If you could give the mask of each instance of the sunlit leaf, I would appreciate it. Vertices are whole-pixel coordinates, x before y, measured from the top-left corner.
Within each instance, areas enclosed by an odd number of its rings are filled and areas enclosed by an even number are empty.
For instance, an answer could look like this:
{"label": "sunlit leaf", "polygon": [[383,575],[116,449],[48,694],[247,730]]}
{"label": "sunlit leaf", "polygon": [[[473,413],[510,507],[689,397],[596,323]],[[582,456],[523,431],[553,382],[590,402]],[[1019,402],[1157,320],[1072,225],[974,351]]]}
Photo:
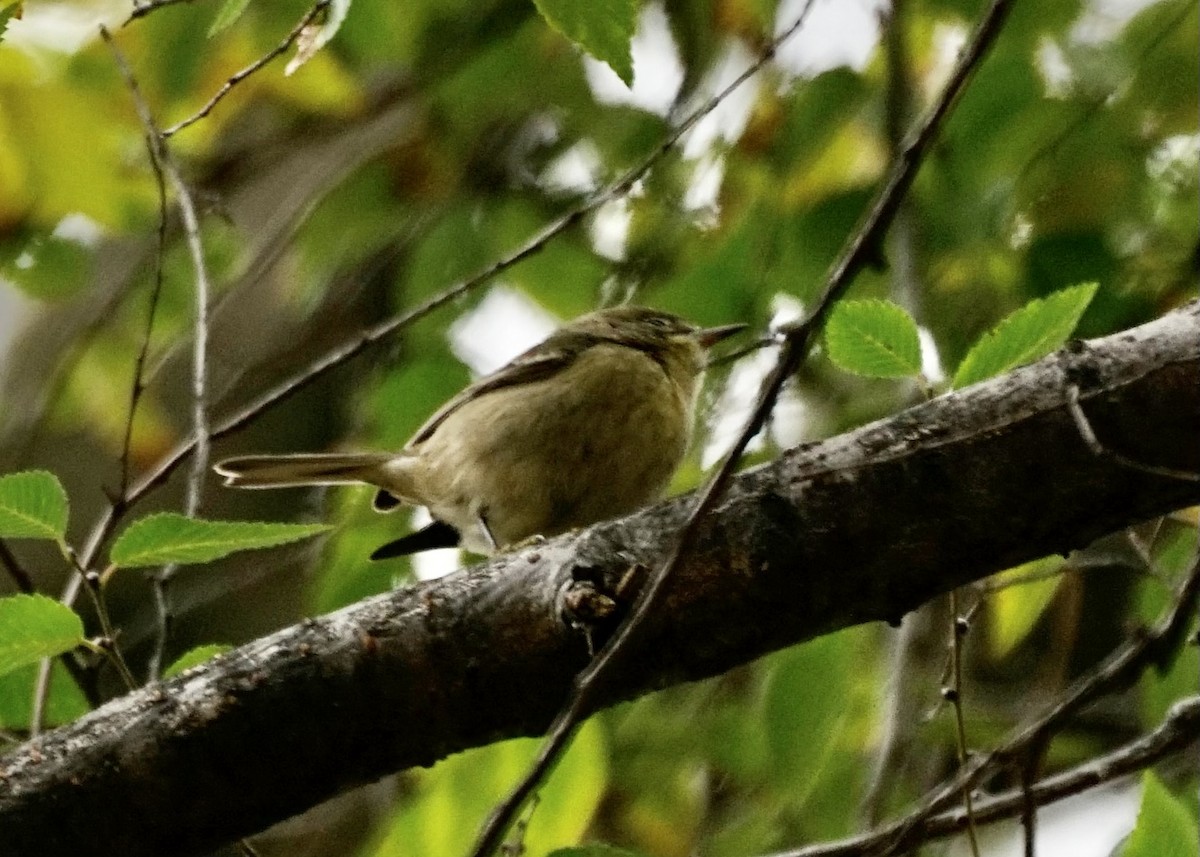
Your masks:
{"label": "sunlit leaf", "polygon": [[1152,771],[1145,771],[1142,777],[1142,800],[1135,828],[1120,853],[1122,857],[1196,857],[1200,853],[1197,824],[1183,802],[1170,793]]}
{"label": "sunlit leaf", "polygon": [[165,679],[179,674],[210,659],[219,654],[229,651],[232,647],[227,644],[205,644],[191,649],[181,656],[163,671],[162,676]]}
{"label": "sunlit leaf", "polygon": [[[0,728],[16,730],[28,730],[32,717],[32,703],[38,672],[38,665],[31,663],[0,676]],[[63,724],[76,719],[88,711],[90,706],[83,694],[62,663],[56,660],[53,664],[50,676],[49,691],[43,711],[42,725],[51,727]]]}
{"label": "sunlit leaf", "polygon": [[962,388],[1000,374],[1049,354],[1067,341],[1098,289],[1098,283],[1087,283],[1064,289],[1040,299],[1033,300],[1004,319],[973,346],[961,362],[954,378],[954,387]]}
{"label": "sunlit leaf", "polygon": [[56,476],[47,471],[27,471],[0,477],[0,537],[17,538],[34,538],[60,540],[64,537],[68,519],[68,499],[65,491]]}
{"label": "sunlit leaf", "polygon": [[209,28],[208,35],[213,36],[226,29],[238,20],[249,6],[250,0],[225,0]]}
{"label": "sunlit leaf", "polygon": [[576,43],[594,57],[608,64],[627,86],[633,85],[633,68],[630,42],[636,28],[638,6],[635,0],[598,0],[588,3],[571,0],[534,0],[536,6],[543,17],[551,26]]}
{"label": "sunlit leaf", "polygon": [[184,564],[209,562],[236,552],[286,544],[328,531],[330,525],[200,520],[173,513],[159,513],[136,521],[119,536],[112,548],[111,561],[117,566],[134,567],[176,563]]}
{"label": "sunlit leaf", "polygon": [[81,618],[70,608],[58,601],[38,594],[21,594],[0,599],[0,675],[46,658],[68,651],[84,642],[84,630]]}
{"label": "sunlit leaf", "polygon": [[894,303],[879,300],[838,301],[826,324],[824,333],[830,359],[843,370],[868,377],[895,378],[916,375],[921,369],[920,345],[916,323],[906,311]]}
{"label": "sunlit leaf", "polygon": [[16,19],[20,19],[23,11],[23,2],[13,2],[0,7],[0,41],[2,41],[5,32],[10,21]]}
{"label": "sunlit leaf", "polygon": [[[475,835],[478,822],[525,771],[540,746],[540,739],[516,739],[478,748],[441,761],[429,771],[419,774],[410,796],[386,825],[381,839],[360,852],[361,857],[408,857],[412,855],[450,855],[467,853]],[[525,854],[545,854],[549,849],[576,843],[584,833],[604,791],[608,773],[604,734],[597,720],[586,722],[545,785],[539,791],[540,800],[524,833]]]}
{"label": "sunlit leaf", "polygon": [[992,657],[999,659],[1007,655],[1027,637],[1052,601],[1062,578],[1062,574],[1056,574],[1066,563],[1061,556],[1050,556],[1009,569],[996,575],[993,580],[998,583],[1007,583],[1026,578],[1034,578],[1023,584],[1006,586],[989,596],[989,640]]}

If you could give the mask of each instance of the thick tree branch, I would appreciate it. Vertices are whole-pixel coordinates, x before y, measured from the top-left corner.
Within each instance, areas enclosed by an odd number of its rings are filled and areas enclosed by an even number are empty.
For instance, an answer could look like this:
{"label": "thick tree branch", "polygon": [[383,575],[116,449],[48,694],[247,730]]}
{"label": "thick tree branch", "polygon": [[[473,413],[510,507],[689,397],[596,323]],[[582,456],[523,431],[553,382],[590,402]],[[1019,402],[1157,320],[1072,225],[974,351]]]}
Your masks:
{"label": "thick tree branch", "polygon": [[[178,678],[127,695],[0,758],[0,854],[139,855],[194,854],[259,829],[358,784],[504,737],[539,733],[549,723],[587,658],[585,641],[561,619],[563,598],[584,580],[606,590],[632,566],[659,563],[689,506],[677,501],[492,560],[473,571],[374,598],[248,644]],[[1074,391],[1100,444],[1127,460],[1183,471],[1200,471],[1200,304],[1192,304],[1149,325],[1098,341],[831,440],[802,447],[740,475],[677,569],[663,609],[652,618],[599,704],[608,705],[678,682],[715,675],[770,651],[856,623],[898,619],[931,596],[1033,557],[1070,550],[1128,524],[1200,502],[1200,483],[1132,467],[1112,455],[1097,455],[1081,437],[1067,402]]]}

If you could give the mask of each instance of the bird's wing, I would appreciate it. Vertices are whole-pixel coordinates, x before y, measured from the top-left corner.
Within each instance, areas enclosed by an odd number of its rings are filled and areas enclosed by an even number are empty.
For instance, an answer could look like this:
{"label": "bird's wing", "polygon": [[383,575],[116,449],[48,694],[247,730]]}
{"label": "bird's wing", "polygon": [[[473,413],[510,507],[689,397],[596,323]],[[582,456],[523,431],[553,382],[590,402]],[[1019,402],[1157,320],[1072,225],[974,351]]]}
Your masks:
{"label": "bird's wing", "polygon": [[567,330],[554,334],[542,343],[528,350],[494,373],[475,382],[448,401],[424,423],[408,443],[408,448],[426,441],[448,417],[466,403],[496,391],[547,379],[568,367],[579,354],[598,341],[596,337]]}

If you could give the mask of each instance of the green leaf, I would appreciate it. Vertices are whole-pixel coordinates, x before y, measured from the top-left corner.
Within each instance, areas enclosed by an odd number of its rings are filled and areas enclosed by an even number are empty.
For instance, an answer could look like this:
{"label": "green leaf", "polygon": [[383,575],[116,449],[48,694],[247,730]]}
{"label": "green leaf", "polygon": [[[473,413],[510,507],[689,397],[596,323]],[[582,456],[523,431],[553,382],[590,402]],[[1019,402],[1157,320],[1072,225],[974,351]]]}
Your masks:
{"label": "green leaf", "polygon": [[880,300],[839,301],[835,306],[825,327],[825,337],[830,359],[842,369],[860,375],[877,378],[895,378],[915,375],[921,371],[921,356],[917,325],[906,311],[894,303]]}
{"label": "green leaf", "polygon": [[45,596],[36,594],[22,594],[0,599],[0,675],[43,659],[68,651],[84,642],[84,630],[81,618],[66,605]]}
{"label": "green leaf", "polygon": [[53,474],[47,471],[26,471],[0,477],[0,537],[63,540],[68,518],[68,498],[61,484]]}
{"label": "green leaf", "polygon": [[176,563],[183,564],[208,562],[239,551],[269,547],[289,543],[328,531],[332,527],[324,524],[303,524],[196,520],[176,513],[159,513],[136,521],[119,536],[111,549],[111,560],[116,566],[135,567]]}
{"label": "green leaf", "polygon": [[[410,855],[465,855],[471,846],[478,822],[527,769],[542,743],[537,739],[515,739],[482,747],[444,759],[427,771],[414,772],[412,791],[406,800],[399,803],[393,816],[381,826],[379,838],[359,852],[359,857],[403,857]],[[585,723],[539,793],[540,799],[524,834],[525,854],[544,854],[554,847],[577,842],[585,833],[608,782],[608,752],[603,728],[596,718]]]}
{"label": "green leaf", "polygon": [[[37,664],[31,663],[0,676],[0,729],[28,730],[32,720],[32,702],[38,674]],[[57,659],[52,663],[49,692],[43,712],[43,726],[52,727],[73,721],[91,709],[83,694],[62,663]]]}
{"label": "green leaf", "polygon": [[1197,825],[1187,808],[1165,788],[1152,771],[1146,771],[1142,776],[1143,794],[1136,826],[1121,852],[1122,857],[1197,857],[1200,851],[1197,841]]}
{"label": "green leaf", "polygon": [[1035,299],[1008,316],[975,343],[959,365],[952,384],[956,388],[962,388],[1008,371],[1018,366],[1037,360],[1062,346],[1070,336],[1098,289],[1098,283],[1085,283],[1061,290],[1040,299]]}
{"label": "green leaf", "polygon": [[994,658],[999,659],[1007,655],[1026,638],[1051,602],[1063,577],[1055,573],[1066,564],[1061,556],[1050,556],[1012,568],[998,574],[994,579],[1001,583],[1031,575],[1038,579],[1018,585],[1006,586],[989,597],[989,647]]}
{"label": "green leaf", "polygon": [[226,29],[240,18],[248,6],[251,0],[225,0],[214,19],[208,31],[208,36],[212,37]]}
{"label": "green leaf", "polygon": [[5,32],[10,21],[21,17],[23,4],[18,0],[18,2],[9,3],[0,8],[0,41],[2,41]]}
{"label": "green leaf", "polygon": [[335,36],[347,16],[352,0],[332,0],[325,15],[324,21],[314,20],[304,27],[296,41],[296,54],[287,64],[284,71],[285,76],[289,76],[310,60],[317,52]]}
{"label": "green leaf", "polygon": [[175,676],[216,656],[230,650],[233,647],[228,644],[205,644],[191,649],[181,656],[163,671],[162,678],[166,679]]}
{"label": "green leaf", "polygon": [[596,0],[592,2],[580,2],[576,0],[534,0],[535,5],[542,16],[552,27],[577,44],[594,57],[608,64],[627,86],[633,85],[633,69],[630,43],[636,27],[638,8],[637,0]]}

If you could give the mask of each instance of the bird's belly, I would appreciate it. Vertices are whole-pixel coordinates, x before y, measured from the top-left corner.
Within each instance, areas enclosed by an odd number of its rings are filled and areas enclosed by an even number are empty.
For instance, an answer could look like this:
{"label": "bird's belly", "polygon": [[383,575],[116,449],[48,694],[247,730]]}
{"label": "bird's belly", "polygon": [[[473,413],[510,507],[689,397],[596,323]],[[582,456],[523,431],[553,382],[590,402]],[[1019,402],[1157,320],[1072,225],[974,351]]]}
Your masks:
{"label": "bird's belly", "polygon": [[[574,371],[574,377],[530,384],[519,390],[508,390],[500,402],[485,396],[460,408],[421,446],[432,483],[442,486],[429,506],[434,516],[458,528],[467,548],[487,553],[492,549],[479,523],[483,519],[499,547],[539,534],[549,536],[635,510],[661,495],[685,450],[690,421],[687,404],[691,393],[678,391],[655,362],[638,353],[636,366],[622,366],[619,383],[607,372]],[[469,419],[470,430],[452,423]]]}

